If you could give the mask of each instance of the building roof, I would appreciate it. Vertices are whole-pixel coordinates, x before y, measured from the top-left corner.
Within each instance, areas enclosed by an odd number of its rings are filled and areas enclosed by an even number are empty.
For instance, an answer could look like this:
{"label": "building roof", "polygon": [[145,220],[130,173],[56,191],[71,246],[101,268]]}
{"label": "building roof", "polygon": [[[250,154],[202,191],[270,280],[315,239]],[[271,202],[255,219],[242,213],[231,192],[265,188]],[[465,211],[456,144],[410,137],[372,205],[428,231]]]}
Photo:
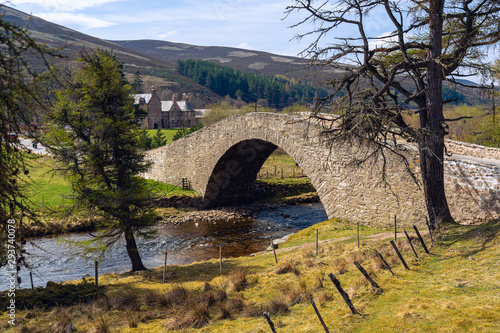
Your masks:
{"label": "building roof", "polygon": [[146,104],[149,103],[150,100],[152,96],[152,94],[144,93],[142,94],[135,94],[134,97],[134,104],[140,104],[140,99],[142,98],[144,99]]}
{"label": "building roof", "polygon": [[[175,103],[177,104],[181,111],[194,111],[194,110],[189,103],[186,102],[188,101],[176,101]],[[169,112],[171,109],[173,105],[173,102],[171,101],[161,101],[161,110],[164,112]]]}

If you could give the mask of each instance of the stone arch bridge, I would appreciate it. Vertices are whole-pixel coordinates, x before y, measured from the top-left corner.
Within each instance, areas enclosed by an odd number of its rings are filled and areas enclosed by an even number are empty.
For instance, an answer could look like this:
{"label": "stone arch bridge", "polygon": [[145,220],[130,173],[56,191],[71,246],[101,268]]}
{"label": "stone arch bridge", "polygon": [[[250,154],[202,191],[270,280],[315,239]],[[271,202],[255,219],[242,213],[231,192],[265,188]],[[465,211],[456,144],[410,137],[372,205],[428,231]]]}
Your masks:
{"label": "stone arch bridge", "polygon": [[[154,163],[144,177],[171,184],[178,184],[184,177],[189,180],[193,189],[203,195],[205,207],[244,202],[251,199],[251,188],[263,163],[276,148],[280,147],[300,166],[315,188],[329,218],[338,217],[366,224],[389,226],[395,215],[402,224],[408,225],[425,223],[426,212],[423,193],[406,170],[401,159],[395,155],[387,156],[386,162],[388,187],[381,182],[382,158],[375,157],[360,166],[352,166],[353,157],[363,158],[368,152],[366,145],[341,143],[330,145],[321,139],[320,133],[323,128],[319,123],[310,121],[305,114],[251,113],[228,118],[165,146],[147,152],[146,157]],[[447,141],[448,152],[454,152],[445,162],[445,174],[446,192],[453,217],[460,223],[478,223],[500,217],[500,150],[452,141]],[[398,151],[406,156],[413,170],[418,174],[418,152],[410,146],[404,146]]]}

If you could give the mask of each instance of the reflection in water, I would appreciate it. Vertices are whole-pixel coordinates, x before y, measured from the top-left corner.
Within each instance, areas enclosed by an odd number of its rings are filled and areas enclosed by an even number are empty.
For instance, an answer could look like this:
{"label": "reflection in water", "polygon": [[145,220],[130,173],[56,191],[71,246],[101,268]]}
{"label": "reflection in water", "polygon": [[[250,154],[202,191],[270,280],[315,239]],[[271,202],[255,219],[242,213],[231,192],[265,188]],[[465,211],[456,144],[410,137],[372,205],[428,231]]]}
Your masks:
{"label": "reflection in water", "polygon": [[[265,249],[269,244],[271,238],[279,238],[328,219],[321,203],[310,203],[293,206],[287,206],[257,213],[255,219],[242,219],[226,221],[194,222],[182,223],[178,225],[170,224],[159,227],[157,237],[153,239],[139,239],[138,244],[140,253],[146,267],[156,267],[164,264],[164,251],[168,250],[168,264],[187,264],[192,262],[211,259],[219,256],[219,244],[223,244],[223,257],[231,257],[247,255]],[[44,237],[34,240],[33,244],[29,244],[25,247],[30,254],[29,261],[33,267],[34,282],[35,286],[45,286],[47,281],[59,281],[80,279],[85,275],[94,276],[94,256],[84,256],[81,249],[70,248],[65,242],[59,241],[55,238]],[[122,272],[129,270],[131,265],[125,247],[125,241],[118,243],[106,253],[99,266],[99,273]],[[19,275],[22,279],[21,288],[29,288],[29,272],[23,268]],[[83,240],[91,238],[88,234],[71,234],[63,237],[68,240]],[[1,290],[7,289],[7,274],[4,268],[0,269]]]}

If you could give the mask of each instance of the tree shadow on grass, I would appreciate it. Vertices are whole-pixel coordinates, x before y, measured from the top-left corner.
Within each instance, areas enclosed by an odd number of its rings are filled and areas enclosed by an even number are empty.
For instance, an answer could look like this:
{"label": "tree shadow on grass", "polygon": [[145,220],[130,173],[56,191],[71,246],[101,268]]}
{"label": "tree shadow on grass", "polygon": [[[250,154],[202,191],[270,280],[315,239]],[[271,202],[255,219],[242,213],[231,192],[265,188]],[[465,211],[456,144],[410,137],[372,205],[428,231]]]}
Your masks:
{"label": "tree shadow on grass", "polygon": [[461,251],[459,256],[464,257],[469,257],[486,250],[490,247],[492,242],[496,239],[500,237],[500,218],[487,223],[475,226],[460,226],[450,232],[444,237],[442,246],[448,247],[463,242],[467,242],[474,241],[475,246]]}

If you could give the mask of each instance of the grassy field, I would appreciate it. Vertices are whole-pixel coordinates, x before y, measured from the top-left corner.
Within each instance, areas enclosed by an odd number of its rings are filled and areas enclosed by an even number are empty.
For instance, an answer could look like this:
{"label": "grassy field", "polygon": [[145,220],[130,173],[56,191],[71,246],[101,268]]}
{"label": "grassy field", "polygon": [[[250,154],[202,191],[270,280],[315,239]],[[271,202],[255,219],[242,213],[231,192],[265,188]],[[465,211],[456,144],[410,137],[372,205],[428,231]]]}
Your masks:
{"label": "grassy field", "polygon": [[[175,134],[179,129],[177,128],[171,128],[169,129],[162,129],[160,130],[161,132],[167,140],[167,144],[173,142],[173,137]],[[146,130],[149,136],[149,137],[153,138],[156,134],[158,130],[153,129],[150,129]]]}
{"label": "grassy field", "polygon": [[[410,268],[405,271],[385,237],[392,237],[394,233],[362,226],[361,248],[357,247],[355,239],[356,229],[352,223],[335,219],[321,223],[294,235],[290,243],[279,247],[277,255],[280,264],[275,264],[273,254],[263,254],[250,257],[228,258],[223,261],[223,274],[219,276],[219,264],[217,260],[195,263],[185,266],[168,266],[167,283],[162,284],[162,267],[143,273],[105,274],[99,278],[100,285],[106,285],[107,293],[97,301],[79,302],[68,306],[17,310],[16,316],[17,328],[10,327],[5,313],[1,316],[0,329],[9,332],[63,332],[62,328],[72,326],[79,332],[160,332],[170,330],[184,332],[270,332],[269,327],[261,311],[269,312],[278,332],[321,332],[322,328],[309,301],[312,296],[331,332],[498,332],[500,328],[499,266],[500,250],[500,221],[478,226],[454,226],[441,233],[439,240],[432,245],[428,236],[424,237],[432,253],[426,255],[420,245],[414,242],[420,258],[414,258],[407,241],[400,236],[397,243]],[[335,275],[361,315],[353,315],[328,277],[329,272]],[[352,263],[359,261],[381,288],[373,288]],[[396,275],[390,273],[375,254],[375,249],[382,253]],[[319,253],[316,257],[313,242],[316,227],[320,236]],[[21,307],[21,294],[17,305]],[[298,244],[302,247],[287,247]]]}
{"label": "grassy field", "polygon": [[[29,197],[34,207],[39,210],[45,207],[54,210],[61,208],[64,204],[68,203],[71,196],[71,186],[68,180],[60,173],[53,171],[61,167],[55,160],[49,157],[41,157],[29,160],[28,164],[29,176],[25,179],[29,185]],[[192,196],[197,194],[192,191],[185,191],[181,188],[173,185],[161,183],[151,180],[146,180],[157,192],[167,196],[181,195]]]}

